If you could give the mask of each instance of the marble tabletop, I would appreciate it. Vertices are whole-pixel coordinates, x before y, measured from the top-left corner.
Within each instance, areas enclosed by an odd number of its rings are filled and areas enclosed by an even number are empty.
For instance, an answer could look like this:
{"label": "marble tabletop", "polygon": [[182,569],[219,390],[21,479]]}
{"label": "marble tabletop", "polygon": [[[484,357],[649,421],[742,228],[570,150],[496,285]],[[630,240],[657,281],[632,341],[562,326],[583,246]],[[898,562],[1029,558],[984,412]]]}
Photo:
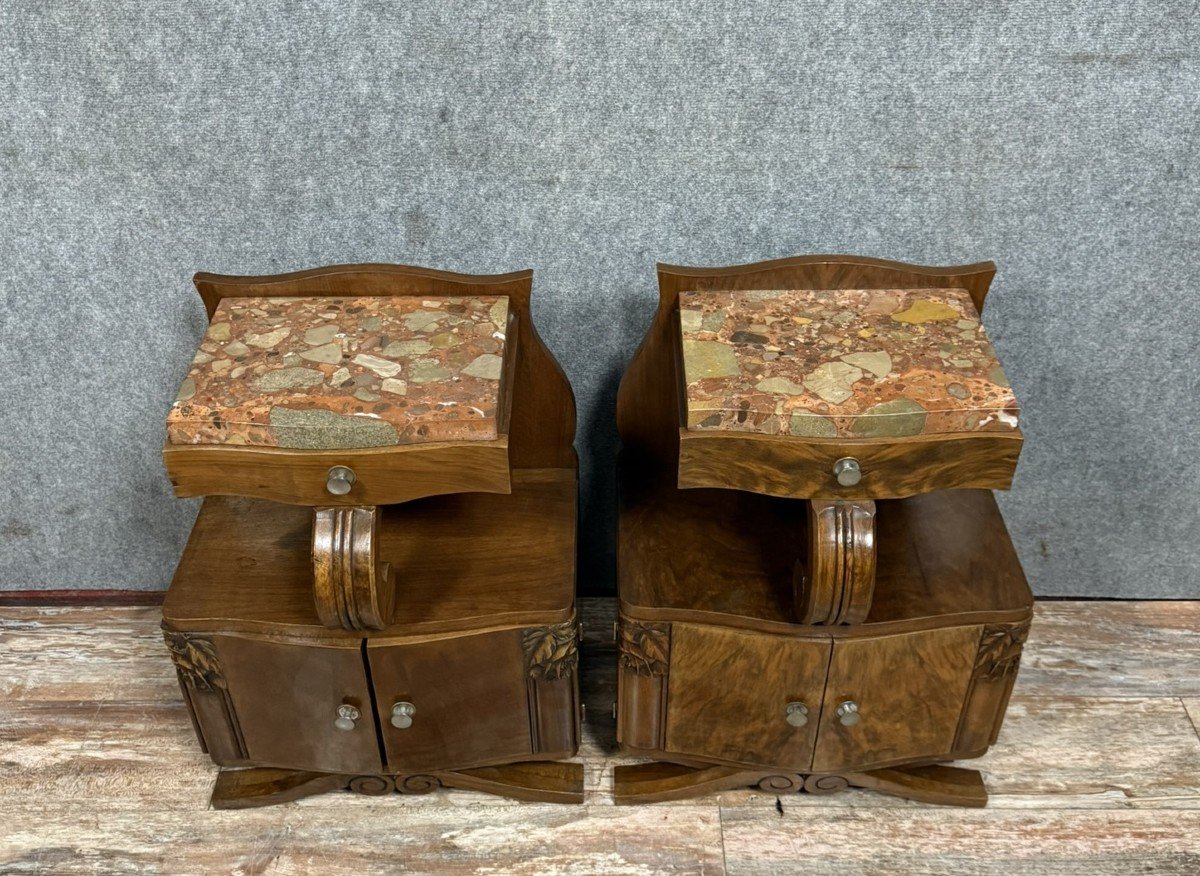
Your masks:
{"label": "marble tabletop", "polygon": [[219,444],[314,449],[343,449],[455,440],[496,440],[509,303],[507,297],[315,297],[311,298],[225,298],[220,302],[167,418],[168,440],[174,444]]}
{"label": "marble tabletop", "polygon": [[880,438],[1017,429],[1019,407],[968,292],[960,288],[696,291],[680,292],[679,309],[686,388],[687,428],[694,431],[723,430],[815,438]]}

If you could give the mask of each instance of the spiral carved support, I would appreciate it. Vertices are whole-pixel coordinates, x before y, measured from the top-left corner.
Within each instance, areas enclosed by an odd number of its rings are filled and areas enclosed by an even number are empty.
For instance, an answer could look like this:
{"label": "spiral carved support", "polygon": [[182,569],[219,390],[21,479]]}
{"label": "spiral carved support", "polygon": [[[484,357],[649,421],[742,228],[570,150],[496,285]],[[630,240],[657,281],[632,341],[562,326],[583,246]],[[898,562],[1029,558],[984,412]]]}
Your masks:
{"label": "spiral carved support", "polygon": [[349,630],[382,629],[390,623],[394,602],[394,585],[388,565],[379,561],[377,554],[378,509],[374,506],[314,508],[312,551],[314,579],[313,590],[318,617],[327,628]]}
{"label": "spiral carved support", "polygon": [[809,501],[808,522],[809,531],[807,556],[796,564],[794,575],[795,614],[798,622],[806,624],[853,624],[862,622],[869,612],[874,590],[876,566],[875,530],[875,503],[871,500],[836,500],[814,499]]}

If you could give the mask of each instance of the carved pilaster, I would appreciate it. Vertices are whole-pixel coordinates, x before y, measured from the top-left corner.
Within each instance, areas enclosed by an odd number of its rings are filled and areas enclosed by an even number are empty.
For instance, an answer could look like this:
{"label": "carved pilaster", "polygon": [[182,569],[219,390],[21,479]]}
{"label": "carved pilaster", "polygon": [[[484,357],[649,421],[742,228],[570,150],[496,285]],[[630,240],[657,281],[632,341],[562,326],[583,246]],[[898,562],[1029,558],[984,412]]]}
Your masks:
{"label": "carved pilaster", "polygon": [[216,649],[216,645],[211,638],[168,629],[163,630],[164,639],[175,666],[185,700],[193,719],[193,725],[204,749],[219,763],[233,763],[249,759],[245,743]]}
{"label": "carved pilaster", "polygon": [[1030,620],[1015,623],[984,625],[982,629],[971,680],[966,694],[955,743],[955,751],[964,755],[977,755],[994,743],[998,735],[1016,677],[1022,651],[1030,629]]}
{"label": "carved pilaster", "polygon": [[667,675],[669,664],[669,624],[642,623],[623,619],[619,626],[619,637],[620,665],[640,676],[647,677],[660,677]]}

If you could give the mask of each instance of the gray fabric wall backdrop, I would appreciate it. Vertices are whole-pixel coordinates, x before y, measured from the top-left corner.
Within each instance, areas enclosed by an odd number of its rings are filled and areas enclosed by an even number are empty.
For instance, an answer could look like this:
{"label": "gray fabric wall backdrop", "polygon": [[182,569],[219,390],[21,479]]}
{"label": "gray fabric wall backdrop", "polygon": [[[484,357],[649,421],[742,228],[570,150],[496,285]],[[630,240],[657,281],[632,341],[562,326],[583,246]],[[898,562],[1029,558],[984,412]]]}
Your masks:
{"label": "gray fabric wall backdrop", "polygon": [[535,319],[576,387],[583,466],[581,580],[586,593],[613,588],[615,386],[655,307],[654,262],[725,264],[814,252],[850,252],[940,265],[992,258],[1001,266],[984,318],[1023,404],[1027,443],[1012,492],[1000,499],[1038,594],[1197,597],[1198,319],[1200,35],[1196,2],[931,2],[927,0],[647,2],[256,2],[6,0],[0,7],[0,583],[3,588],[164,588],[197,506],[173,499],[159,459],[164,417],[205,323],[189,279],[194,270],[263,274],[347,261],[402,262],[475,272],[535,268]]}

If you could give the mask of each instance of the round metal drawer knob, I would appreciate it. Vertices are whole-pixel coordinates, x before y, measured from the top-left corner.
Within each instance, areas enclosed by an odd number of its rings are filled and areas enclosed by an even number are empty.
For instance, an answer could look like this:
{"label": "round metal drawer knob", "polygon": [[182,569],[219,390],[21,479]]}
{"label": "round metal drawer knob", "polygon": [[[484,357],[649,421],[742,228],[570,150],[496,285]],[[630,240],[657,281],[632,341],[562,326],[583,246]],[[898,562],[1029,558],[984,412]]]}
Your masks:
{"label": "round metal drawer knob", "polygon": [[841,724],[845,726],[853,726],[860,722],[861,718],[858,705],[852,701],[847,701],[838,706],[835,713]]}
{"label": "round metal drawer knob", "polygon": [[803,727],[808,723],[809,717],[809,711],[807,706],[801,702],[789,702],[786,707],[786,719],[789,724],[795,727]]}
{"label": "round metal drawer knob", "polygon": [[353,730],[360,716],[360,712],[356,707],[346,704],[339,706],[336,713],[337,717],[334,722],[334,725],[337,729],[345,731]]}
{"label": "round metal drawer knob", "polygon": [[861,468],[858,460],[852,457],[843,457],[834,463],[832,471],[840,486],[855,486],[861,481]]}
{"label": "round metal drawer knob", "polygon": [[412,726],[413,722],[413,716],[415,712],[415,706],[409,702],[398,702],[393,705],[391,712],[390,722],[393,727],[399,729],[406,729]]}
{"label": "round metal drawer knob", "polygon": [[327,474],[326,490],[331,494],[341,496],[349,493],[356,479],[354,471],[348,467],[339,465],[330,468]]}

